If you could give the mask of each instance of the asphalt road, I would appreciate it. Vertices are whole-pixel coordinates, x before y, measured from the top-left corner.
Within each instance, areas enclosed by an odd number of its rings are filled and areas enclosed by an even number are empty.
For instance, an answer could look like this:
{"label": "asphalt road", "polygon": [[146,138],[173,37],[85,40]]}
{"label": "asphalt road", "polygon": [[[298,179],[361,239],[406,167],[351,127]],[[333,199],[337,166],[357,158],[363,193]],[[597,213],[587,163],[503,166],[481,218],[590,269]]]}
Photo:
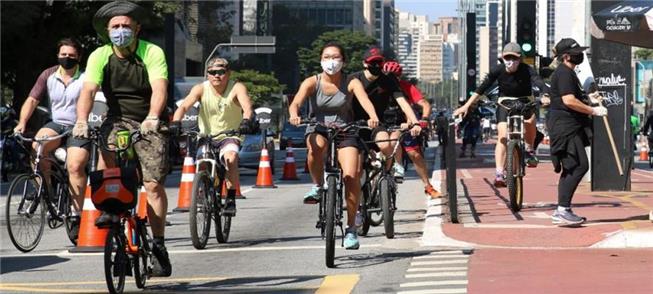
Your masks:
{"label": "asphalt road", "polygon": [[[189,292],[252,293],[312,293],[316,291],[330,293],[398,293],[414,258],[429,258],[435,252],[454,257],[459,256],[454,252],[443,251],[439,248],[421,246],[427,202],[421,181],[416,178],[412,165],[407,174],[407,180],[399,187],[398,210],[395,217],[396,237],[388,240],[384,235],[382,227],[372,227],[368,237],[360,237],[361,246],[360,250],[343,250],[337,242],[335,269],[327,269],[324,259],[324,243],[315,227],[318,206],[302,204],[302,197],[310,186],[308,174],[302,173],[306,149],[300,149],[295,152],[300,180],[291,182],[280,181],[285,151],[277,151],[277,174],[275,178],[276,189],[251,189],[256,180],[256,171],[243,169],[241,190],[246,198],[238,201],[238,214],[234,217],[229,243],[218,244],[213,233],[205,250],[197,250],[192,247],[188,227],[188,213],[170,213],[168,219],[171,225],[166,228],[166,242],[173,266],[172,277],[150,279],[144,292]],[[46,227],[44,235],[38,247],[32,252],[24,254],[13,247],[7,233],[5,215],[7,183],[3,183],[0,201],[0,246],[0,291],[8,293],[33,291],[43,293],[106,292],[103,269],[102,253],[74,254],[67,252],[73,247],[67,239],[63,228],[51,230]],[[169,212],[176,208],[178,186],[180,175],[178,170],[169,176],[166,185],[169,201]],[[126,292],[143,292],[135,287],[133,279],[127,279]],[[433,164],[436,148],[428,148],[429,167]],[[443,263],[456,266],[453,261]],[[466,267],[466,261],[461,266]]]}

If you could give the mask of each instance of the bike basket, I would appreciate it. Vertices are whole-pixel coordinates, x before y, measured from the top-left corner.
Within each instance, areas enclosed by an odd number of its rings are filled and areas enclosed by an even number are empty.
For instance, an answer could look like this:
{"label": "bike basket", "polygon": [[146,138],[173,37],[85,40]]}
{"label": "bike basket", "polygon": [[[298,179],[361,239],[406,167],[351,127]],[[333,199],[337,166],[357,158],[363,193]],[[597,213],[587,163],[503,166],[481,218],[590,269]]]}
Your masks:
{"label": "bike basket", "polygon": [[92,190],[91,200],[97,209],[111,213],[118,214],[135,207],[137,203],[138,195],[138,174],[136,168],[111,168],[103,170],[95,171],[90,173],[90,183]]}

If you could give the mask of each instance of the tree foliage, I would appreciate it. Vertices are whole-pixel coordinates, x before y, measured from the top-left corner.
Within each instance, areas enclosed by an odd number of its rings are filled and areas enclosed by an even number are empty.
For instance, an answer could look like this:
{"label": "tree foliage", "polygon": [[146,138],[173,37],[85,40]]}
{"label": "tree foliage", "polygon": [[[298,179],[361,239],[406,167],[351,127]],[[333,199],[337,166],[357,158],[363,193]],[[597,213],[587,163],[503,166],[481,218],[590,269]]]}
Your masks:
{"label": "tree foliage", "polygon": [[635,51],[635,55],[637,59],[649,60],[653,60],[653,49],[640,48]]}
{"label": "tree foliage", "polygon": [[[92,19],[96,11],[107,2],[101,1],[3,1],[0,3],[2,46],[1,50],[2,74],[1,82],[3,88],[8,88],[13,90],[16,100],[14,104],[21,104],[37,77],[45,68],[56,64],[57,41],[65,37],[75,37],[81,42],[85,53],[82,57],[82,68],[89,53],[101,44],[92,25]],[[165,1],[135,1],[147,10],[153,12],[150,25],[143,28],[143,35],[161,33],[163,24],[163,14],[175,11],[180,3]]]}
{"label": "tree foliage", "polygon": [[312,43],[310,48],[300,48],[297,52],[300,69],[300,74],[303,78],[321,72],[320,57],[320,51],[325,44],[332,42],[339,44],[344,49],[346,57],[346,63],[343,70],[349,73],[361,70],[363,69],[363,55],[366,49],[372,45],[376,45],[376,39],[361,32],[354,32],[347,30],[338,30],[336,31],[329,31],[322,34]]}
{"label": "tree foliage", "polygon": [[253,70],[240,70],[231,72],[231,78],[237,81],[244,83],[254,104],[258,106],[270,106],[279,102],[278,95],[282,93],[284,86],[280,84],[274,75]]}

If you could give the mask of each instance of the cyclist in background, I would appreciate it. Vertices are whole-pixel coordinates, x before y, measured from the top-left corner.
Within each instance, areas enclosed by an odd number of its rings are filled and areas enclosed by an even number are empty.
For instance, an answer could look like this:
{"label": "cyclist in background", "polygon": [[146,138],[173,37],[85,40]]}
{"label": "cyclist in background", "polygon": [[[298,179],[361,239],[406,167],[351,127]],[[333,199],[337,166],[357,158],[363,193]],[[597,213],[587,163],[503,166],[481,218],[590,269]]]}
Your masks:
{"label": "cyclist in background", "polygon": [[[407,123],[414,126],[410,129],[411,136],[416,137],[421,133],[421,128],[413,110],[409,104],[399,85],[398,79],[392,74],[388,75],[383,73],[383,66],[385,59],[378,47],[371,47],[364,54],[364,70],[349,75],[348,79],[358,79],[362,84],[375,109],[376,116],[381,118],[382,124],[370,132],[361,132],[361,136],[364,141],[382,141],[390,139],[398,139],[400,132],[398,131],[391,133],[387,131],[387,127],[392,126],[397,126],[403,123]],[[379,142],[373,148],[381,151],[386,157],[390,157],[397,141]],[[363,109],[360,104],[354,101],[353,107],[355,120],[367,119],[368,115]],[[401,158],[395,158],[394,171],[394,176],[398,178],[403,178],[405,172],[403,167],[397,159]]]}
{"label": "cyclist in background", "polygon": [[[340,45],[333,43],[328,43],[322,47],[320,55],[323,72],[314,76],[307,78],[303,81],[289,108],[289,122],[294,125],[300,124],[301,120],[299,110],[308,97],[312,115],[320,125],[309,126],[306,131],[306,138],[308,150],[308,166],[314,185],[304,198],[304,203],[317,203],[320,199],[320,191],[323,184],[324,163],[325,153],[328,147],[327,130],[321,125],[345,125],[354,121],[351,107],[354,94],[356,98],[369,116],[368,124],[372,129],[378,125],[378,119],[361,83],[358,79],[347,80],[341,71],[346,61],[345,53]],[[361,188],[357,173],[359,166],[359,142],[356,133],[349,133],[337,138],[337,154],[341,169],[345,187],[347,207],[354,208],[359,207],[359,196]],[[344,242],[345,249],[359,249],[359,244],[355,223],[356,209],[347,209],[347,227]]]}
{"label": "cyclist in background", "polygon": [[[491,70],[482,83],[464,105],[454,111],[454,115],[467,115],[471,105],[477,101],[481,95],[487,91],[495,81],[498,81],[499,89],[499,97],[520,97],[533,95],[532,86],[534,84],[547,93],[550,92],[548,88],[537,74],[533,68],[526,64],[521,62],[521,47],[515,43],[508,43],[503,49],[502,53],[503,63],[498,65]],[[507,111],[502,107],[497,107],[496,115],[498,136],[495,151],[495,160],[496,174],[494,185],[498,187],[505,187],[504,172],[504,166],[506,155],[507,133]],[[535,156],[534,143],[536,131],[535,118],[535,114],[529,118],[525,118],[525,146],[527,153],[527,163],[529,167],[536,167],[539,161]]]}
{"label": "cyclist in background", "polygon": [[[43,99],[47,99],[50,103],[51,121],[46,124],[36,133],[35,137],[47,136],[52,137],[63,133],[72,129],[76,119],[76,106],[80,93],[85,75],[80,71],[79,64],[82,56],[82,48],[78,41],[70,38],[64,38],[58,42],[58,64],[43,71],[37,80],[21,108],[19,122],[14,129],[14,133],[24,133],[26,125],[36,108]],[[72,205],[71,218],[73,225],[73,233],[77,236],[80,220],[80,212],[83,206],[84,196],[87,180],[85,169],[89,156],[90,145],[88,140],[68,136],[64,141],[67,148],[66,165],[69,177],[70,186],[69,186]],[[48,142],[43,146],[44,154],[48,154],[61,144],[61,139]],[[48,160],[42,160],[41,167],[46,174],[49,169],[49,164]],[[34,142],[33,146],[34,150],[38,143]]]}
{"label": "cyclist in background", "polygon": [[[106,98],[108,109],[107,116],[100,129],[106,143],[115,144],[117,130],[127,130],[134,132],[139,129],[144,140],[136,143],[133,147],[141,165],[143,183],[148,199],[148,217],[153,237],[153,276],[171,276],[172,268],[164,243],[165,223],[167,212],[167,197],[164,187],[165,180],[169,171],[168,158],[167,122],[168,116],[166,109],[168,75],[165,55],[161,48],[138,37],[141,31],[141,23],[147,19],[147,12],[135,3],[124,1],[114,1],[106,4],[97,11],[93,19],[93,26],[100,37],[106,44],[98,48],[89,56],[84,83],[77,106],[77,120],[72,132],[75,137],[88,137],[88,115],[92,107],[95,95],[101,87]],[[99,169],[116,166],[115,155],[109,152],[101,152],[106,166],[98,165]],[[109,225],[116,216],[104,212],[96,221],[96,225],[102,227]]]}
{"label": "cyclist in background", "polygon": [[[216,135],[223,131],[238,130],[243,134],[253,133],[256,129],[251,100],[244,84],[230,80],[230,71],[228,61],[218,57],[209,60],[207,70],[207,80],[200,84],[195,85],[174,114],[170,127],[171,134],[178,135],[183,116],[196,102],[200,102],[198,123],[201,134],[210,135]],[[215,139],[212,144],[219,152],[219,157],[225,166],[227,173],[226,177],[227,195],[225,213],[234,216],[236,212],[236,187],[239,182],[238,155],[241,141],[240,137],[232,137],[222,136]]]}
{"label": "cyclist in background", "polygon": [[[431,109],[430,104],[423,96],[419,89],[411,83],[402,79],[401,78],[403,70],[400,64],[395,61],[387,61],[383,66],[383,73],[392,73],[398,79],[400,87],[405,96],[407,101],[412,105],[418,105],[421,109],[421,116],[420,125],[425,131],[428,126]],[[414,164],[417,173],[424,185],[424,193],[433,198],[441,197],[441,193],[435,189],[430,182],[426,162],[423,155],[424,151],[421,147],[425,136],[421,134],[417,137],[405,136],[401,143],[404,150]],[[398,162],[401,162],[401,155],[400,153]]]}

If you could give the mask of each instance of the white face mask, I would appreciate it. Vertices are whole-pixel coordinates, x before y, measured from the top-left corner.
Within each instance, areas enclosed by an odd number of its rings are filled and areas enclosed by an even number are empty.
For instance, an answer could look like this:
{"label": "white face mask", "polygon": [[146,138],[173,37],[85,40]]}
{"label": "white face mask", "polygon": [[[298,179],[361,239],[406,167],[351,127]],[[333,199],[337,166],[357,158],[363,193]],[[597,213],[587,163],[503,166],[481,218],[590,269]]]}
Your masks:
{"label": "white face mask", "polygon": [[517,69],[519,65],[520,61],[518,60],[506,60],[504,61],[506,69],[509,72],[515,72]]}
{"label": "white face mask", "polygon": [[322,60],[321,63],[322,68],[327,74],[332,75],[333,75],[338,72],[342,69],[343,64],[342,60],[338,59],[330,59],[326,60]]}

